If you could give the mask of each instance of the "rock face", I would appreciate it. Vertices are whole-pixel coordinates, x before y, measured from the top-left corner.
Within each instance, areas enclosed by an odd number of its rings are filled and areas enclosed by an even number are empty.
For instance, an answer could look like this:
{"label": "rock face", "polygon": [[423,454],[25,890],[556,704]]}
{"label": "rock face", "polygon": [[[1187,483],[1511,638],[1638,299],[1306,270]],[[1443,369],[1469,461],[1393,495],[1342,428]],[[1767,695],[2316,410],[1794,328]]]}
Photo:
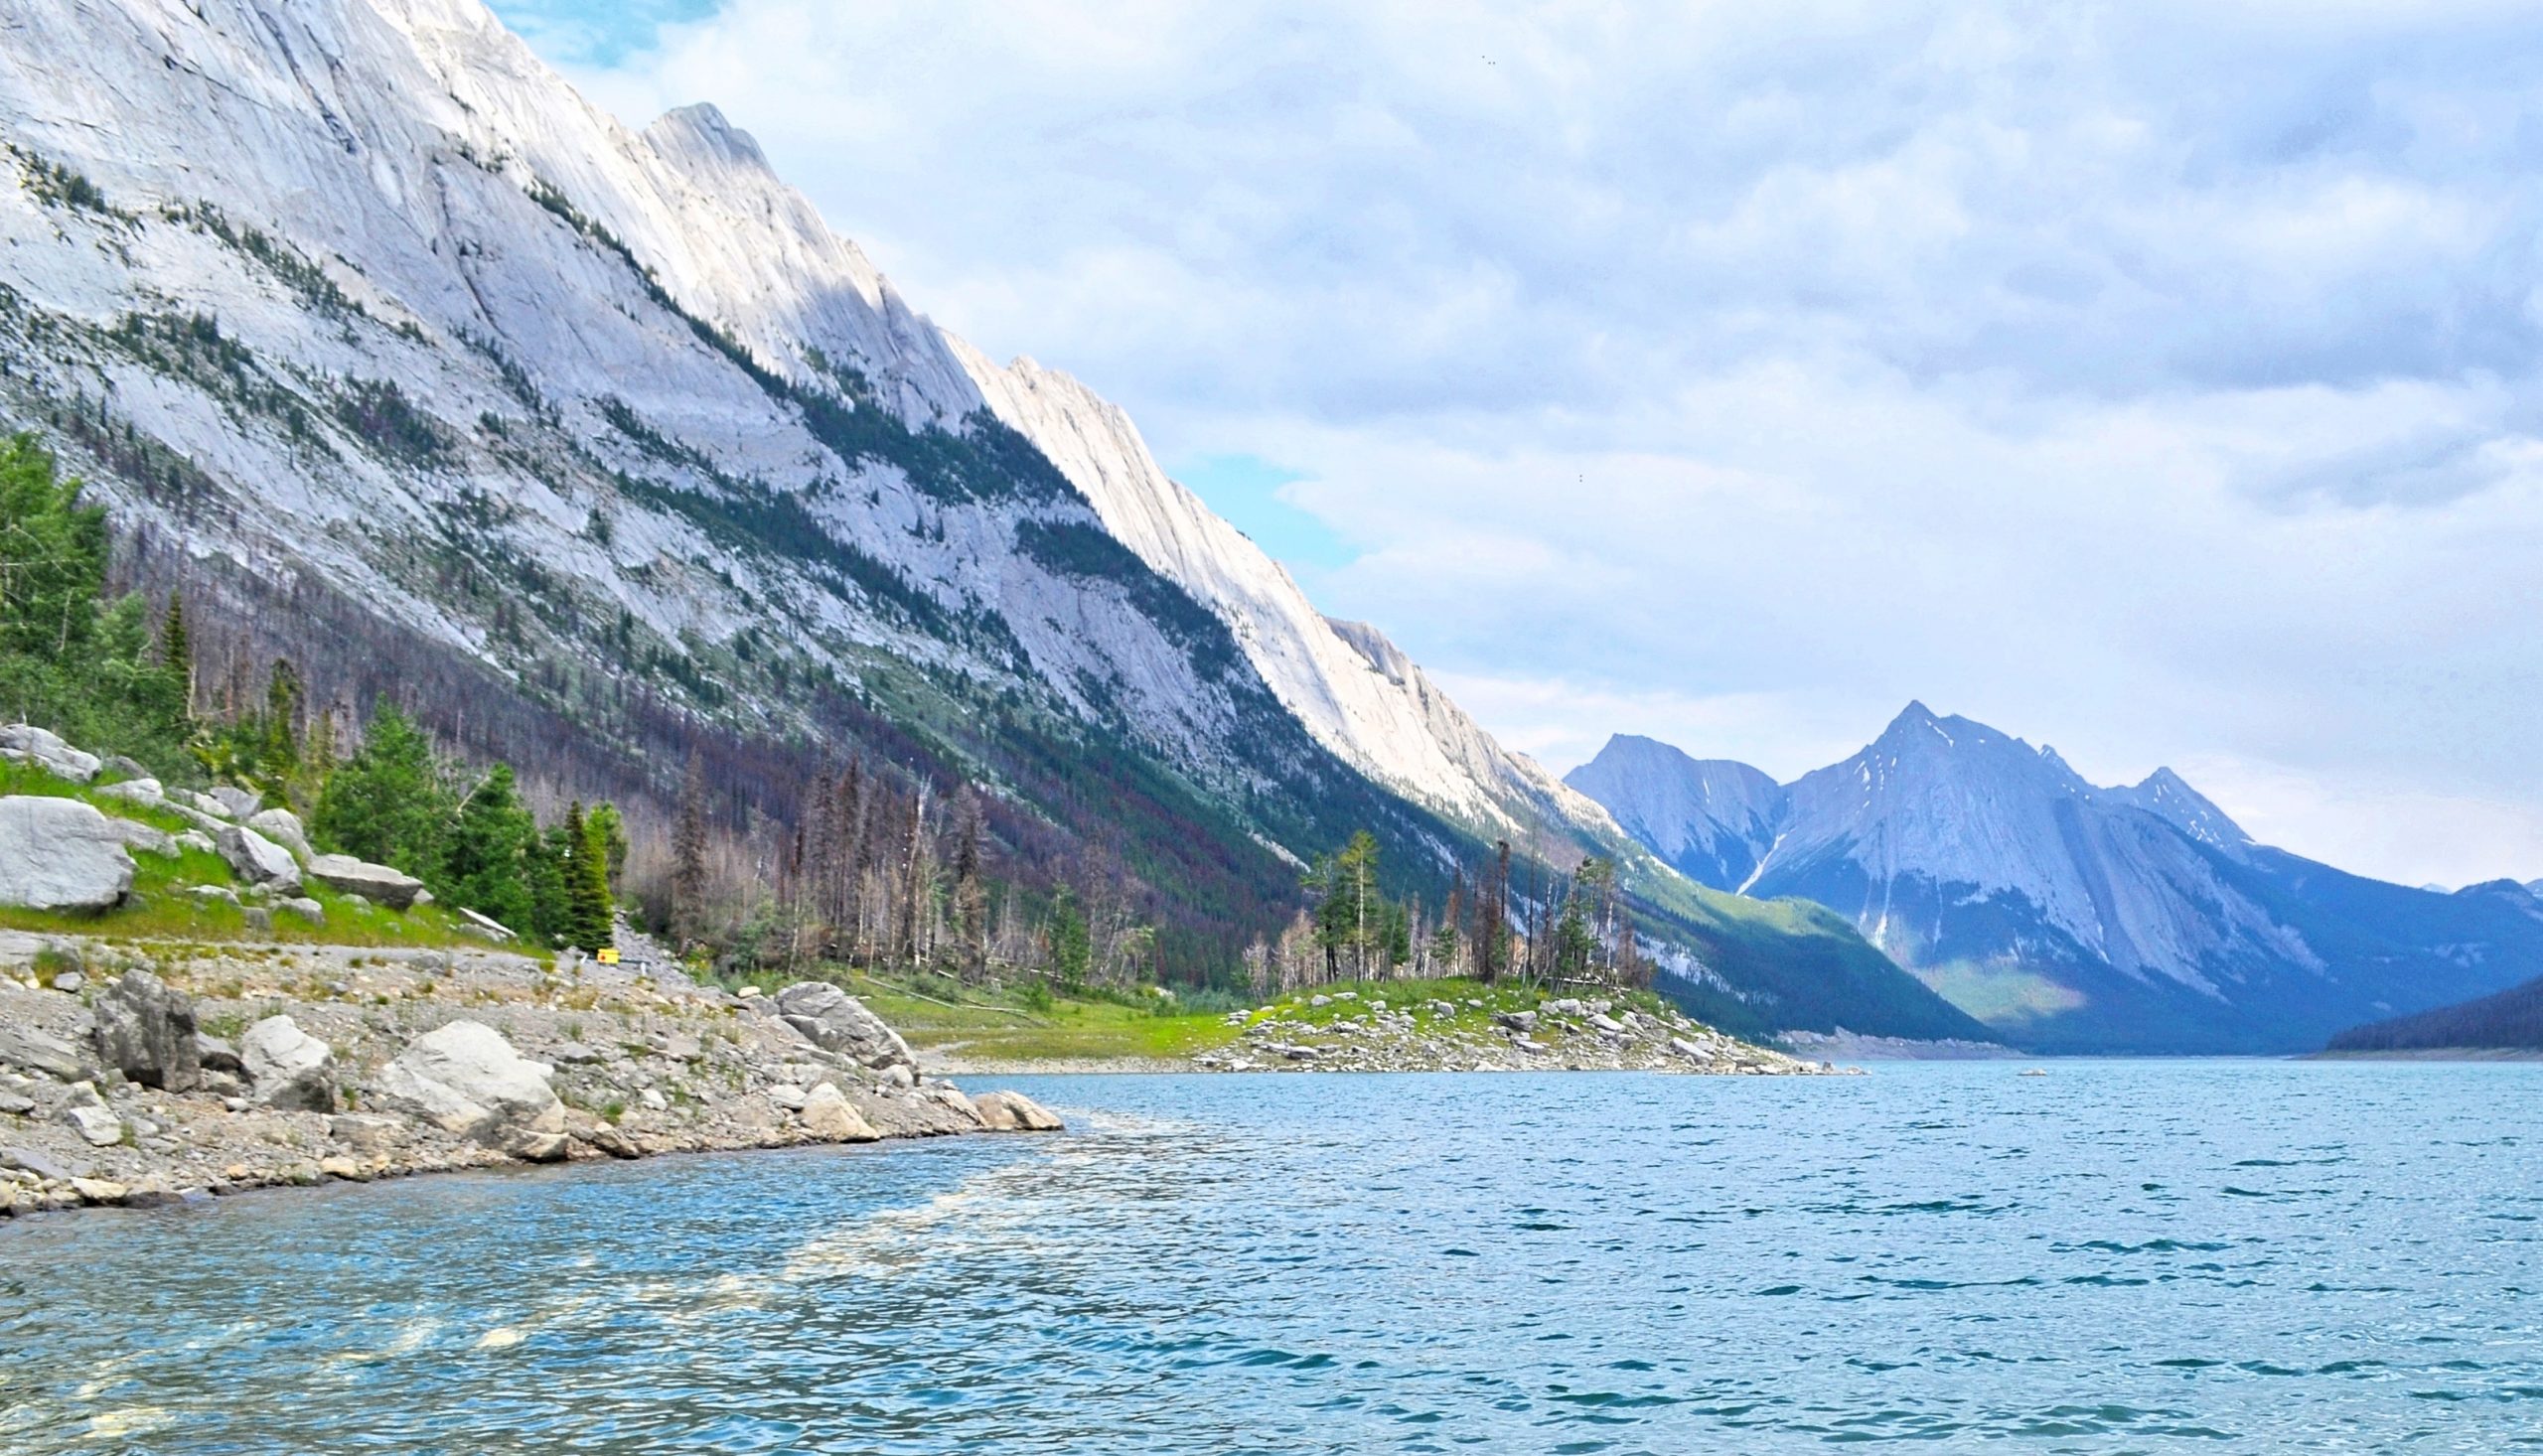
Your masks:
{"label": "rock face", "polygon": [[420,880],[389,867],[362,861],[349,856],[328,853],[308,859],[307,877],[330,888],[402,911],[411,907],[424,887]]}
{"label": "rock face", "polygon": [[61,778],[83,784],[94,780],[102,765],[98,758],[71,747],[56,735],[44,729],[24,724],[0,726],[0,757],[38,765]]}
{"label": "rock face", "polygon": [[1063,1120],[1021,1093],[1010,1092],[991,1092],[972,1095],[970,1100],[984,1129],[991,1131],[1023,1132],[1058,1131],[1065,1128]]}
{"label": "rock face", "polygon": [[255,812],[246,819],[245,826],[280,845],[305,865],[316,857],[300,819],[288,809],[275,808]]}
{"label": "rock face", "polygon": [[899,1068],[915,1075],[916,1062],[903,1038],[843,989],[825,982],[803,982],[783,989],[774,1000],[781,1019],[824,1050],[846,1055],[871,1070]]}
{"label": "rock face", "polygon": [[254,1024],[242,1035],[238,1051],[255,1103],[277,1109],[328,1112],[336,1109],[333,1051],[325,1043],[307,1034],[288,1016],[273,1016]]}
{"label": "rock face", "polygon": [[878,1140],[880,1135],[847,1100],[834,1085],[823,1082],[808,1094],[799,1115],[806,1130],[816,1137],[838,1142],[865,1142]]}
{"label": "rock face", "polygon": [[96,998],[93,1008],[97,1046],[103,1062],[134,1083],[171,1092],[190,1092],[202,1083],[196,1012],[190,997],[170,987],[149,970],[135,969],[125,973]]}
{"label": "rock face", "polygon": [[72,800],[35,796],[0,797],[0,904],[35,910],[88,914],[118,906],[131,888],[135,868],[116,825],[94,807]]}
{"label": "rock face", "polygon": [[223,825],[216,834],[217,849],[241,881],[251,885],[263,885],[284,896],[297,896],[303,886],[300,868],[289,852],[257,831],[235,825]]}
{"label": "rock face", "polygon": [[384,1068],[373,1087],[379,1103],[428,1120],[450,1132],[498,1147],[528,1147],[565,1133],[564,1109],[549,1083],[552,1068],[524,1058],[501,1034],[479,1022],[460,1020],[418,1038]]}

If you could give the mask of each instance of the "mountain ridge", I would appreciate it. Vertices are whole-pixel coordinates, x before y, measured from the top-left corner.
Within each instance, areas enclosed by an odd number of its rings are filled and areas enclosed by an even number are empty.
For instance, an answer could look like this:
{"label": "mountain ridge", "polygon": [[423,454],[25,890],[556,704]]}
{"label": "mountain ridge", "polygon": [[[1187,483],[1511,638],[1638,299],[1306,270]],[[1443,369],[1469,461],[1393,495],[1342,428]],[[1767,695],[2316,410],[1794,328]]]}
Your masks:
{"label": "mountain ridge", "polygon": [[1800,897],[1828,907],[1952,1001],[2019,1045],[2062,1051],[2300,1051],[2351,1022],[2492,990],[2517,965],[2543,969],[2543,915],[2467,895],[2436,897],[2355,877],[2259,843],[2176,773],[2163,768],[2135,786],[2095,787],[2052,750],[1911,702],[1864,751],[1767,793],[1753,782],[1645,740],[1617,739],[1569,777],[1679,870],[1716,887],[1759,898]]}

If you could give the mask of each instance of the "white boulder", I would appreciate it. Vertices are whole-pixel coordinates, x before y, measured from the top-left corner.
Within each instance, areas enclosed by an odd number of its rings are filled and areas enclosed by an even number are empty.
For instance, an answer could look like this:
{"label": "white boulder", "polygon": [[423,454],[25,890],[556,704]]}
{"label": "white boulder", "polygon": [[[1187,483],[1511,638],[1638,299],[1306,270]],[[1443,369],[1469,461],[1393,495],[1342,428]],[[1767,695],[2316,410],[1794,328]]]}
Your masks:
{"label": "white boulder", "polygon": [[814,1088],[807,1096],[799,1115],[804,1128],[814,1136],[836,1142],[866,1142],[878,1140],[880,1135],[847,1100],[834,1085],[824,1082]]}
{"label": "white boulder", "polygon": [[234,825],[222,825],[214,839],[223,858],[244,884],[265,886],[285,897],[297,896],[303,887],[300,868],[287,850],[257,831]]}
{"label": "white boulder", "polygon": [[451,1133],[508,1149],[544,1149],[545,1140],[565,1132],[564,1108],[549,1084],[553,1068],[523,1057],[499,1032],[481,1023],[460,1019],[418,1038],[384,1068],[372,1087],[377,1103],[430,1122]]}
{"label": "white boulder", "polygon": [[44,768],[58,777],[84,784],[94,779],[103,765],[99,758],[73,748],[51,731],[24,724],[0,726],[0,756]]}
{"label": "white boulder", "polygon": [[983,1128],[990,1131],[1064,1131],[1063,1120],[1021,1093],[1010,1092],[991,1092],[972,1095],[970,1101]]}
{"label": "white boulder", "polygon": [[307,859],[307,877],[342,893],[351,894],[402,911],[413,905],[424,887],[421,881],[391,867],[365,862],[346,855],[326,854]]}
{"label": "white boulder", "polygon": [[251,1089],[251,1099],[258,1104],[283,1110],[334,1111],[336,1100],[332,1050],[326,1043],[305,1033],[288,1015],[277,1015],[255,1023],[239,1038],[238,1055]]}
{"label": "white boulder", "polygon": [[304,865],[316,857],[297,814],[283,808],[274,808],[255,812],[245,819],[245,827],[263,835],[283,847]]}
{"label": "white boulder", "polygon": [[40,796],[0,797],[0,904],[36,910],[93,914],[114,907],[130,892],[135,868],[115,822],[88,804],[72,800]]}

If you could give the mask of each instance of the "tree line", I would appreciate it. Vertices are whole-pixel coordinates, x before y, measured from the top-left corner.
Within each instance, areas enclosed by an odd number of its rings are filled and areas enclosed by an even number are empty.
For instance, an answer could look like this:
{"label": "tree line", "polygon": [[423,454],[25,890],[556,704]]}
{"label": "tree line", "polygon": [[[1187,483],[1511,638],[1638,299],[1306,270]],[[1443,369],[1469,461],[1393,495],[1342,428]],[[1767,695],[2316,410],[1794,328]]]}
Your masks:
{"label": "tree line", "polygon": [[1647,987],[1653,976],[1609,858],[1585,857],[1567,872],[1554,869],[1537,856],[1527,858],[1527,884],[1514,883],[1512,845],[1501,839],[1483,865],[1458,868],[1435,915],[1418,894],[1394,900],[1381,890],[1380,844],[1363,829],[1340,850],[1317,859],[1302,877],[1308,904],[1277,939],[1258,938],[1245,950],[1248,988],[1258,999],[1310,986],[1339,982],[1466,976],[1489,983],[1509,980],[1545,987]]}

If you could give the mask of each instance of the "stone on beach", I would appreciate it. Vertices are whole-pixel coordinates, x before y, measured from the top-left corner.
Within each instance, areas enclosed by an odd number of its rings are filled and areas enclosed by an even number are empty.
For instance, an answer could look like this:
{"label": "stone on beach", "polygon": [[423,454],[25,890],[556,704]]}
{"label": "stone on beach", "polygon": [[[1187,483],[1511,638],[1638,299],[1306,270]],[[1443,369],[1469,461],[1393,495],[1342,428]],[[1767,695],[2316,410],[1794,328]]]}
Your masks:
{"label": "stone on beach", "polygon": [[193,1091],[201,1082],[201,1065],[193,1000],[144,968],[127,971],[96,998],[93,1007],[96,1043],[103,1062],[137,1085],[173,1092]]}
{"label": "stone on beach", "polygon": [[277,1015],[255,1023],[240,1037],[239,1053],[254,1103],[279,1110],[333,1111],[336,1103],[333,1052],[326,1043],[305,1033],[289,1015]]}
{"label": "stone on beach", "polygon": [[983,1127],[988,1131],[1032,1132],[1065,1130],[1063,1120],[1021,1093],[1000,1091],[973,1094],[970,1100]]}
{"label": "stone on beach", "polygon": [[780,1018],[823,1050],[849,1056],[865,1067],[878,1071],[898,1067],[915,1072],[916,1062],[904,1040],[878,1017],[842,989],[828,982],[803,982],[782,989],[774,999]]}
{"label": "stone on beach", "polygon": [[547,1150],[545,1139],[565,1133],[564,1108],[549,1083],[552,1067],[524,1058],[502,1034],[479,1022],[458,1019],[415,1040],[384,1067],[373,1086],[379,1104],[415,1115],[449,1132],[526,1155]]}
{"label": "stone on beach", "polygon": [[804,1128],[814,1136],[834,1142],[866,1142],[878,1140],[880,1135],[848,1101],[834,1085],[824,1082],[816,1087],[806,1097],[799,1116]]}

